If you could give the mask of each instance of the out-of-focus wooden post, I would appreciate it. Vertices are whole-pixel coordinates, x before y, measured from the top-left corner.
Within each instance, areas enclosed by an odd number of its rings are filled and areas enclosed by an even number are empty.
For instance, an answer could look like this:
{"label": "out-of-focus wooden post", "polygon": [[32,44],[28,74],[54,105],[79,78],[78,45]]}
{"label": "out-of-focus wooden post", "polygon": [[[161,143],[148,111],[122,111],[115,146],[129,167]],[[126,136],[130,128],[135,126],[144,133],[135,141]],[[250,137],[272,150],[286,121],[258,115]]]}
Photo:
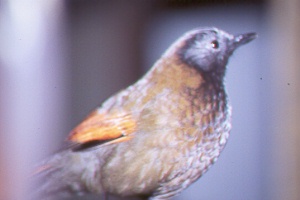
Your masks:
{"label": "out-of-focus wooden post", "polygon": [[67,75],[64,66],[63,22],[63,1],[58,0],[50,1],[37,0],[37,1],[26,0],[22,1],[14,0],[9,1],[1,1],[0,10],[0,90],[0,146],[1,150],[0,165],[0,199],[31,200],[26,193],[29,184],[28,182],[33,165],[38,160],[42,158],[50,147],[49,143],[54,140],[55,133],[65,131],[65,117],[68,109],[66,105],[67,87]]}
{"label": "out-of-focus wooden post", "polygon": [[271,5],[270,16],[272,21],[271,26],[271,32],[274,37],[272,39],[272,47],[271,51],[273,56],[271,59],[274,73],[272,77],[274,85],[274,89],[273,96],[275,109],[272,118],[273,121],[272,130],[274,138],[269,138],[274,141],[273,146],[272,165],[273,169],[271,181],[275,186],[273,189],[273,199],[279,200],[283,199],[288,200],[296,200],[300,199],[300,175],[299,171],[300,167],[300,123],[300,59],[300,39],[299,35],[300,29],[300,0],[294,0],[284,1],[278,0],[269,1]]}

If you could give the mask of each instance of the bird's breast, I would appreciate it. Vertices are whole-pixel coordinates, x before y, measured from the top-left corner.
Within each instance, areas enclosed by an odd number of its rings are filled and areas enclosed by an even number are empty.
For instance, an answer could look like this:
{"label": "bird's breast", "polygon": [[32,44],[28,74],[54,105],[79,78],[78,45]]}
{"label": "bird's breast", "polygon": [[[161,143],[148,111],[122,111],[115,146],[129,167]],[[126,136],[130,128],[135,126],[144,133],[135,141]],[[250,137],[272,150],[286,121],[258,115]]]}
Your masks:
{"label": "bird's breast", "polygon": [[180,129],[176,131],[178,140],[176,149],[178,153],[174,153],[175,161],[172,167],[172,172],[163,184],[165,189],[170,186],[169,190],[173,190],[175,185],[179,191],[185,188],[205,173],[212,164],[216,161],[224,147],[228,138],[231,127],[231,108],[228,104],[224,95],[224,98],[211,98],[216,100],[208,103],[200,99],[196,100],[190,107],[186,107],[184,112],[180,121]]}

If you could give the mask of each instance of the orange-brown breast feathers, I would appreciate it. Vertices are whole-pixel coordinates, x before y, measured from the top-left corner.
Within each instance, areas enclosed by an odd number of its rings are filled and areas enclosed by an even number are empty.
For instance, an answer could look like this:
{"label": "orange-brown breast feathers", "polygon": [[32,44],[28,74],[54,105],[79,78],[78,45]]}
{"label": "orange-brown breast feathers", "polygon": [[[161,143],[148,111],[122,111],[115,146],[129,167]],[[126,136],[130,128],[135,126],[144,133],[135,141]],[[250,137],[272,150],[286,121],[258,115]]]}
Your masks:
{"label": "orange-brown breast feathers", "polygon": [[82,144],[95,141],[109,141],[109,143],[113,143],[122,142],[126,141],[132,138],[137,126],[135,121],[130,114],[121,113],[113,114],[99,113],[96,111],[89,116],[80,124],[74,129],[71,132],[68,139],[73,142],[77,143]]}

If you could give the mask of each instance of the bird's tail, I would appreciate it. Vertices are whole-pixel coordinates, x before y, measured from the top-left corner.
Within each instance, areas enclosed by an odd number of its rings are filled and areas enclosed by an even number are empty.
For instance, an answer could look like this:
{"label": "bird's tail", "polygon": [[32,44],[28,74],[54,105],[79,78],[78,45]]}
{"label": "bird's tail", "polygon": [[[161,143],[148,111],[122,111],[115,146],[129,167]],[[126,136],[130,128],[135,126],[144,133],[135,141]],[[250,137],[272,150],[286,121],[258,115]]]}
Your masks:
{"label": "bird's tail", "polygon": [[[32,199],[39,200],[41,199],[46,200],[62,199],[74,195],[81,195],[90,192],[94,192],[101,193],[101,184],[94,182],[96,181],[94,171],[96,171],[95,167],[95,163],[90,164],[91,158],[87,158],[84,154],[71,151],[73,150],[67,150],[56,154],[50,157],[41,163],[36,169],[32,175],[32,185],[30,193],[33,194]],[[96,189],[88,187],[94,184],[99,186],[96,191],[92,191]],[[94,167],[90,168],[89,169],[89,165],[93,165]]]}

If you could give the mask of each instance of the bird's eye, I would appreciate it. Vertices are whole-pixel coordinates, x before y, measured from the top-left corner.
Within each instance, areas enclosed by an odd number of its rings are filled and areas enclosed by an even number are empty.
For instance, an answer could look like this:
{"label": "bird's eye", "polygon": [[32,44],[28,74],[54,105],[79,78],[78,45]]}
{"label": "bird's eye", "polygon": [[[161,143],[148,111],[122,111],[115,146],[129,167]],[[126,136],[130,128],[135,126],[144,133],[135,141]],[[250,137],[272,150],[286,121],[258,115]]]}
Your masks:
{"label": "bird's eye", "polygon": [[211,46],[216,49],[219,48],[219,44],[217,40],[215,40],[211,42]]}

